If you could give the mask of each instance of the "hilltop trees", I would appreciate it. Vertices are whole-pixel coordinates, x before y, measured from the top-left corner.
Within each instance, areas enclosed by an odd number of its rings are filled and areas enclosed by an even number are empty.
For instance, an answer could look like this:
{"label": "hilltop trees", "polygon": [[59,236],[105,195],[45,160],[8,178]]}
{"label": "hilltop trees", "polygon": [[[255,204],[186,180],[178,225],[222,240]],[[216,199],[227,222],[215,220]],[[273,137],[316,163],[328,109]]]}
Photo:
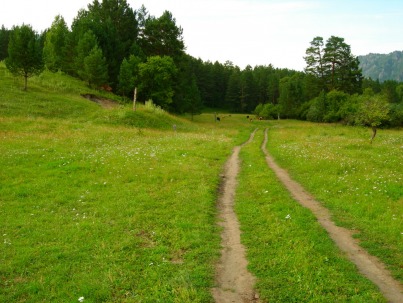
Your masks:
{"label": "hilltop trees", "polygon": [[27,79],[32,76],[40,73],[43,69],[42,52],[39,36],[29,25],[23,25],[21,26],[13,27],[10,36],[8,47],[8,56],[5,63],[8,69],[15,75],[24,77],[24,90],[27,90]]}
{"label": "hilltop trees", "polygon": [[311,41],[311,45],[306,51],[306,55],[304,58],[307,65],[305,69],[306,73],[314,76],[314,80],[311,87],[317,92],[324,90],[326,91],[337,90],[352,94],[361,92],[362,84],[362,75],[359,66],[358,58],[352,55],[350,46],[344,42],[344,39],[336,36],[331,36],[324,45],[322,37],[316,37]]}
{"label": "hilltop trees", "polygon": [[403,86],[396,81],[381,82],[362,78],[358,58],[352,55],[350,46],[340,37],[332,36],[325,41],[321,36],[314,37],[305,53],[306,68],[304,72],[267,66],[246,66],[243,70],[229,61],[224,63],[205,61],[188,56],[183,38],[183,30],[168,10],[158,17],[150,15],[144,5],[134,11],[126,0],[94,0],[85,9],[79,10],[70,30],[62,16],[56,16],[51,26],[39,36],[28,26],[19,27],[8,30],[2,27],[0,31],[0,60],[8,56],[6,64],[13,73],[27,78],[43,69],[42,54],[45,67],[51,71],[61,71],[82,79],[94,88],[107,87],[125,97],[131,96],[136,87],[137,99],[141,101],[152,99],[154,103],[170,111],[195,114],[205,107],[242,113],[254,113],[261,117],[303,119],[322,122],[358,123],[360,97],[363,90],[370,89],[388,102],[390,120],[386,121],[390,125],[403,125]]}

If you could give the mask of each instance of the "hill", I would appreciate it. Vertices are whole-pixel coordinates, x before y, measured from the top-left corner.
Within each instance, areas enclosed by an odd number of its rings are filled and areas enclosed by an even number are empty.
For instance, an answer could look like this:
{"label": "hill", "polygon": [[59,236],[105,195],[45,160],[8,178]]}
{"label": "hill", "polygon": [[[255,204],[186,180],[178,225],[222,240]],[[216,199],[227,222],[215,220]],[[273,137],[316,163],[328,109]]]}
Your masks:
{"label": "hill", "polygon": [[387,80],[394,80],[399,82],[403,82],[403,51],[395,51],[388,54],[377,54],[371,53],[367,55],[363,56],[358,56],[360,63],[360,67],[362,70],[363,76],[375,80],[379,79],[380,82],[383,82]]}
{"label": "hill", "polygon": [[174,124],[181,130],[189,130],[194,127],[185,119],[173,116],[162,110],[150,102],[137,105],[138,110],[134,112],[130,101],[125,101],[120,97],[108,92],[90,89],[84,82],[60,72],[54,73],[45,70],[41,75],[32,77],[28,81],[28,91],[24,93],[22,79],[13,77],[6,68],[4,62],[0,62],[0,117],[10,117],[55,119],[91,123],[117,125],[141,128],[151,128],[163,130],[170,130]]}

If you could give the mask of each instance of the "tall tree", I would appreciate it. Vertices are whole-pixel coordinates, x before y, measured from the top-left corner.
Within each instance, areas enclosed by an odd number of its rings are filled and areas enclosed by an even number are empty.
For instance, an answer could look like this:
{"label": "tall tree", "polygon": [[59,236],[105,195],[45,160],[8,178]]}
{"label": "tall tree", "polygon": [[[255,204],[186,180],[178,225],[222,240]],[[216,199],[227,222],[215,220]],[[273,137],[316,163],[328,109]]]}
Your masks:
{"label": "tall tree", "polygon": [[8,47],[10,31],[4,27],[4,25],[3,24],[0,30],[0,61],[4,60],[8,55]]}
{"label": "tall tree", "polygon": [[95,0],[88,6],[88,10],[81,10],[73,22],[72,29],[77,41],[85,33],[90,29],[97,38],[99,46],[107,60],[109,76],[113,86],[117,85],[118,76],[120,68],[120,65],[124,58],[129,56],[131,49],[137,38],[138,30],[137,22],[135,12],[129,5],[126,0],[102,0],[102,2]]}
{"label": "tall tree", "polygon": [[139,64],[139,91],[145,99],[152,99],[154,103],[167,110],[172,103],[174,94],[174,78],[177,72],[177,69],[172,58],[168,56],[161,57],[159,56],[152,56],[147,59],[147,62]]}
{"label": "tall tree", "polygon": [[27,79],[33,75],[41,73],[43,69],[42,50],[40,46],[39,36],[32,28],[30,25],[23,25],[21,26],[13,27],[10,37],[8,48],[8,56],[6,59],[6,67],[15,75],[24,77],[24,90],[27,90]]}
{"label": "tall tree", "polygon": [[84,59],[84,64],[82,72],[82,76],[83,80],[87,81],[89,86],[98,87],[107,82],[108,78],[108,72],[107,68],[106,59],[103,57],[102,50],[96,45]]}
{"label": "tall tree", "polygon": [[184,53],[185,48],[182,34],[184,30],[176,25],[176,20],[169,11],[165,11],[158,19],[149,15],[145,21],[144,29],[141,31],[140,42],[139,40],[140,45],[147,56],[169,56],[176,60]]}
{"label": "tall tree", "polygon": [[119,79],[118,90],[123,96],[127,96],[134,91],[135,87],[139,85],[138,81],[139,67],[140,62],[141,64],[141,59],[133,55],[131,55],[128,59],[124,59],[120,67]]}
{"label": "tall tree", "polygon": [[239,68],[235,68],[230,77],[229,80],[226,92],[226,96],[225,98],[227,106],[232,110],[238,112],[242,112],[243,110],[243,105],[242,105],[240,96],[241,94],[241,72]]}
{"label": "tall tree", "polygon": [[79,76],[83,79],[85,78],[85,74],[84,61],[85,59],[95,47],[98,47],[98,42],[96,37],[92,31],[88,30],[84,35],[82,35],[80,39],[76,48],[76,55],[74,60],[75,70],[78,75]]}
{"label": "tall tree", "polygon": [[301,105],[304,100],[303,81],[303,75],[296,73],[292,76],[283,77],[280,81],[279,88],[280,92],[279,99],[279,104],[281,109],[281,113],[287,118],[297,118],[300,105]]}
{"label": "tall tree", "polygon": [[311,41],[311,45],[306,51],[306,57],[304,57],[307,64],[305,70],[307,74],[315,76],[307,79],[310,80],[305,84],[309,85],[311,90],[315,90],[318,94],[322,90],[330,91],[335,89],[352,94],[361,92],[362,82],[362,74],[359,65],[358,57],[352,56],[350,46],[344,42],[344,38],[332,36],[326,41],[325,47],[323,48],[323,37],[316,37]]}
{"label": "tall tree", "polygon": [[324,60],[325,52],[323,38],[318,36],[313,39],[310,43],[310,47],[306,51],[306,55],[304,58],[307,65],[305,69],[305,72],[314,76],[315,82],[312,82],[312,87],[316,92],[320,92],[324,88],[325,82],[325,58]]}
{"label": "tall tree", "polygon": [[360,92],[362,83],[362,76],[361,71],[359,68],[359,63],[358,58],[352,55],[350,46],[344,42],[344,38],[333,36],[331,36],[326,43],[324,58],[325,62],[326,74],[328,89],[331,90],[335,89],[350,93]]}
{"label": "tall tree", "polygon": [[66,23],[64,19],[61,15],[55,16],[55,18],[49,30],[47,31],[44,45],[43,52],[44,63],[47,68],[52,71],[56,71],[63,68],[63,64],[65,55],[66,47],[66,42],[69,31]]}

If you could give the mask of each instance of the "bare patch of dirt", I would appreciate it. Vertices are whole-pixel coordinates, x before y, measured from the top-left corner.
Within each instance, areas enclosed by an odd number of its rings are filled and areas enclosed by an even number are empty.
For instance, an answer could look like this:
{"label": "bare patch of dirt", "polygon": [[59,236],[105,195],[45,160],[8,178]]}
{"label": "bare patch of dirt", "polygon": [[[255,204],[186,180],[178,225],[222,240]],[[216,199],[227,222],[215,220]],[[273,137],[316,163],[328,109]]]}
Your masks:
{"label": "bare patch of dirt", "polygon": [[296,200],[303,206],[311,210],[313,214],[317,217],[319,223],[326,229],[330,236],[336,244],[358,268],[361,273],[378,286],[380,290],[388,301],[394,303],[399,303],[403,302],[403,290],[402,285],[391,276],[390,272],[386,269],[384,264],[377,258],[369,254],[368,252],[358,245],[358,241],[353,238],[353,231],[337,226],[331,220],[330,212],[317,201],[307,192],[306,192],[300,184],[291,179],[287,171],[281,168],[275,163],[274,159],[270,156],[265,147],[267,144],[267,130],[266,128],[264,141],[262,145],[262,149],[266,157],[266,161],[269,167],[270,167]]}
{"label": "bare patch of dirt", "polygon": [[[222,235],[222,253],[221,258],[216,270],[216,286],[212,291],[216,303],[245,303],[258,302],[258,296],[254,289],[255,279],[247,269],[247,261],[245,255],[245,247],[241,244],[239,223],[233,208],[236,185],[236,180],[239,170],[239,154],[241,146],[234,147],[233,153],[226,164],[222,182],[221,193],[218,204],[219,210],[220,224],[223,228]],[[255,130],[245,144],[250,142],[254,138]]]}
{"label": "bare patch of dirt", "polygon": [[119,105],[116,101],[109,99],[101,97],[91,94],[82,94],[82,98],[83,97],[100,105],[104,108],[109,109],[119,107]]}

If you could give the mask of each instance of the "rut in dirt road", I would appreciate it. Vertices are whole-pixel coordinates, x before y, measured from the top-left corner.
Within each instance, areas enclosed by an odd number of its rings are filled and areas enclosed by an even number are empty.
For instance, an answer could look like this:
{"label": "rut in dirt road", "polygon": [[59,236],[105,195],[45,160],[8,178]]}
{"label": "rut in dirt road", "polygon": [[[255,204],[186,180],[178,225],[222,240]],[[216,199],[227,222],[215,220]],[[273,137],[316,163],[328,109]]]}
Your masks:
{"label": "rut in dirt road", "polygon": [[[240,232],[239,223],[233,208],[236,185],[236,179],[239,169],[239,154],[241,146],[234,147],[233,153],[227,162],[225,168],[221,193],[218,204],[219,210],[220,224],[223,228],[222,235],[222,254],[217,268],[216,277],[216,282],[217,286],[211,291],[216,303],[245,303],[258,302],[258,297],[254,290],[255,279],[247,269],[247,261],[245,255],[245,249],[240,240]],[[250,137],[246,144],[253,140],[256,129]]]}
{"label": "rut in dirt road", "polygon": [[311,210],[318,220],[318,221],[337,245],[357,267],[361,273],[378,286],[385,297],[389,302],[396,303],[403,303],[403,289],[401,284],[392,277],[388,270],[386,270],[384,264],[375,257],[369,254],[363,248],[359,246],[349,230],[335,225],[331,220],[329,211],[324,207],[309,194],[303,188],[300,184],[292,180],[286,171],[278,166],[274,161],[265,148],[267,144],[267,130],[266,128],[264,141],[261,148],[265,155],[267,164],[275,173],[279,179],[285,186],[296,200],[303,206]]}

